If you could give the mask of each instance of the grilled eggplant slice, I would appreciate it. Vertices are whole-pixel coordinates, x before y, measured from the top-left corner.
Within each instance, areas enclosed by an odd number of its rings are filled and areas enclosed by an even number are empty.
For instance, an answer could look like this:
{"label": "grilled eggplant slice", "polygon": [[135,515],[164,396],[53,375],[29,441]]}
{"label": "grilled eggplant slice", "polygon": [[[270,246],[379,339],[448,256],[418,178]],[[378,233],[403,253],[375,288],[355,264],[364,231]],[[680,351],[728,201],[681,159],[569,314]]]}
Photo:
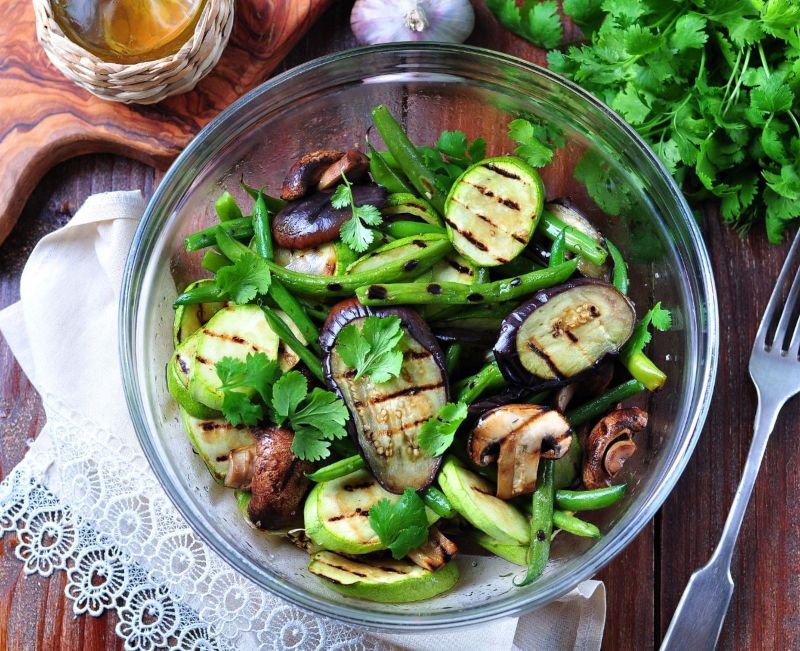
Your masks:
{"label": "grilled eggplant slice", "polygon": [[628,298],[608,283],[586,279],[572,281],[540,291],[532,299],[509,314],[503,322],[493,353],[503,374],[510,382],[531,386],[548,385],[555,386],[570,381],[599,363],[605,355],[618,352],[632,334],[635,324],[635,310]]}
{"label": "grilled eggplant slice", "polygon": [[[341,225],[352,216],[351,208],[336,209],[331,205],[332,189],[316,192],[302,199],[288,203],[274,218],[272,224],[273,237],[279,246],[292,249],[301,249],[313,247],[332,241],[338,237]],[[385,190],[376,185],[361,185],[352,187],[354,201],[356,206],[370,204],[380,209],[385,203],[387,194]]]}
{"label": "grilled eggplant slice", "polygon": [[[413,310],[402,308],[367,308],[353,298],[333,306],[322,330],[320,342],[324,355],[323,366],[328,386],[346,403],[351,415],[348,426],[368,465],[379,482],[389,492],[400,494],[407,486],[419,490],[431,485],[442,459],[428,457],[419,447],[417,437],[423,422],[436,415],[448,399],[449,389],[443,354],[435,338],[425,322]],[[352,370],[347,368],[335,348],[337,335],[345,325],[352,323],[358,327],[370,315],[400,317],[405,334],[403,341],[404,359],[400,376],[376,386],[367,375],[354,382]]]}
{"label": "grilled eggplant slice", "polygon": [[527,519],[511,504],[494,496],[495,488],[488,481],[464,468],[454,458],[448,458],[443,465],[438,477],[439,485],[455,510],[475,527],[500,543],[512,545],[527,545],[530,541],[530,529]]}
{"label": "grilled eggplant slice", "polygon": [[[565,200],[560,200],[545,204],[545,211],[550,213],[566,225],[589,236],[597,242],[601,247],[605,248],[605,240],[603,236],[583,214],[569,202]],[[610,277],[611,268],[609,259],[601,265],[597,265],[581,257],[578,263],[578,271],[585,277],[607,281]],[[568,258],[572,257],[571,253]]]}
{"label": "grilled eggplant slice", "polygon": [[[304,511],[304,525],[307,535],[317,544],[329,550],[351,554],[364,554],[380,550],[385,548],[370,525],[368,517],[370,508],[382,499],[388,499],[393,502],[399,500],[398,496],[383,489],[371,474],[365,470],[360,470],[340,478],[318,484],[311,492],[306,500]],[[425,509],[430,523],[434,522],[439,518],[431,509]]]}
{"label": "grilled eggplant slice", "polygon": [[459,252],[484,267],[501,265],[514,259],[528,244],[541,214],[544,202],[544,187],[537,171],[519,158],[506,156],[486,159],[469,167],[454,183],[446,200],[444,217],[453,246]]}
{"label": "grilled eggplant slice", "polygon": [[324,579],[331,588],[346,596],[371,601],[387,603],[406,603],[429,599],[449,590],[457,583],[459,576],[458,568],[454,563],[450,563],[436,572],[432,572],[405,560],[397,561],[390,559],[372,560],[352,559],[327,551],[315,553],[308,568],[310,572]]}

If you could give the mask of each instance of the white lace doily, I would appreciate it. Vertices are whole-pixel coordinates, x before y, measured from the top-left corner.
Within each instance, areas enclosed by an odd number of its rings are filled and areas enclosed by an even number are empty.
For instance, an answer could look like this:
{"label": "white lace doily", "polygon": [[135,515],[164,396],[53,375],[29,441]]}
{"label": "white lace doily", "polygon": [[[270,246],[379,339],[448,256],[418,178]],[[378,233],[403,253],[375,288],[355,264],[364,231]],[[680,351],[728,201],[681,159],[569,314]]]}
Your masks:
{"label": "white lace doily", "polygon": [[[107,609],[116,610],[119,620],[115,632],[124,640],[126,649],[145,650],[169,647],[184,650],[220,650],[250,648],[309,650],[359,650],[386,648],[380,641],[350,627],[300,610],[264,592],[237,575],[197,539],[168,500],[151,500],[146,496],[161,493],[151,474],[131,473],[130,457],[142,455],[117,437],[76,414],[50,397],[47,401],[48,422],[29,456],[0,485],[0,535],[13,531],[17,536],[16,556],[24,565],[24,573],[49,576],[56,570],[69,574],[65,591],[75,614],[101,615]],[[37,472],[44,471],[49,482],[56,481],[61,499],[42,485]],[[93,430],[92,441],[102,441],[103,450],[89,449],[83,443],[89,428]],[[51,450],[55,464],[43,463]]]}

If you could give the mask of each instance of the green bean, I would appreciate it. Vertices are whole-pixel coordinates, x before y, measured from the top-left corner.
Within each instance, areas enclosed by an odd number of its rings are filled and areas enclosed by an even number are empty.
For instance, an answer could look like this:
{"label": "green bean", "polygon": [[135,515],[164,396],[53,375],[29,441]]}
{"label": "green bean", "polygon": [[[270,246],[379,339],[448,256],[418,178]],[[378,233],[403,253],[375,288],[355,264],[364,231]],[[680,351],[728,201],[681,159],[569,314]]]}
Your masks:
{"label": "green bean", "polygon": [[186,252],[193,252],[216,244],[216,235],[219,230],[224,230],[237,240],[249,240],[253,234],[253,225],[251,217],[242,217],[242,218],[229,221],[204,229],[186,237],[184,241]]}
{"label": "green bean", "polygon": [[401,239],[427,233],[446,233],[444,228],[429,223],[406,220],[399,220],[387,224],[384,231],[390,236],[396,239]]}
{"label": "green bean", "polygon": [[577,263],[577,258],[554,267],[531,272],[524,275],[486,283],[467,285],[455,282],[374,284],[359,287],[356,291],[356,295],[361,303],[369,306],[423,304],[467,305],[481,303],[493,303],[517,299],[544,288],[550,287],[565,281],[574,273]]}
{"label": "green bean", "polygon": [[434,486],[430,486],[422,491],[420,495],[425,505],[442,518],[452,518],[456,513],[454,509],[445,494]]}
{"label": "green bean", "polygon": [[557,490],[555,498],[556,502],[556,506],[560,509],[572,511],[585,511],[602,509],[612,505],[618,501],[624,496],[627,486],[625,483],[604,488],[589,490],[576,491],[570,490]]}
{"label": "green bean", "polygon": [[366,467],[366,461],[359,455],[357,454],[337,461],[318,469],[311,473],[306,473],[306,477],[312,481],[319,483],[330,481],[343,477]]}
{"label": "green bean", "polygon": [[174,301],[173,306],[188,305],[221,301],[225,298],[215,283],[206,283],[197,285],[179,295]]}
{"label": "green bean", "polygon": [[330,309],[329,307],[323,304],[308,301],[301,298],[298,299],[304,310],[310,317],[323,322],[327,319]]}
{"label": "green bean", "polygon": [[461,343],[455,342],[449,346],[446,352],[445,361],[446,369],[449,375],[453,374],[458,365],[462,349]]}
{"label": "green bean", "polygon": [[597,538],[601,537],[600,531],[597,526],[581,519],[568,512],[559,510],[553,511],[553,525],[558,528],[571,534],[583,537]]}
{"label": "green bean", "polygon": [[263,197],[264,201],[267,208],[271,213],[275,214],[281,210],[285,206],[287,202],[281,199],[272,196],[263,192],[263,187],[259,189],[254,188],[245,183],[242,177],[240,181],[240,185],[251,197],[255,202],[258,198],[259,192]]}
{"label": "green bean", "polygon": [[372,109],[372,119],[388,149],[410,182],[423,197],[429,200],[438,213],[444,214],[444,204],[448,189],[443,187],[433,172],[427,168],[424,159],[403,129],[385,106],[381,105]]}
{"label": "green bean", "polygon": [[554,498],[554,461],[550,459],[541,459],[539,463],[537,485],[531,504],[531,541],[527,556],[528,566],[526,575],[521,582],[514,581],[515,585],[520,586],[527,585],[536,580],[543,572],[549,559],[550,548],[553,526]]}
{"label": "green bean", "polygon": [[225,255],[213,250],[209,250],[204,255],[201,262],[201,266],[202,268],[215,273],[220,269],[231,264],[231,262]]}
{"label": "green bean", "polygon": [[553,241],[550,251],[550,255],[548,265],[551,268],[563,264],[566,260],[566,234],[569,228],[567,225]]}
{"label": "green bean", "polygon": [[269,260],[274,260],[274,247],[270,222],[270,215],[265,202],[263,193],[259,191],[255,203],[253,214],[253,220],[255,247],[256,251],[260,257]]}
{"label": "green bean", "polygon": [[610,241],[606,239],[606,246],[612,259],[613,263],[612,283],[614,287],[624,294],[628,294],[629,281],[627,265],[619,249]]}
{"label": "green bean", "polygon": [[280,317],[272,310],[268,307],[262,305],[262,309],[269,324],[272,329],[281,341],[295,353],[319,381],[324,384],[325,380],[320,359],[310,350],[299,341]]}
{"label": "green bean", "polygon": [[289,270],[270,261],[266,262],[274,277],[278,278],[288,289],[301,294],[322,298],[352,295],[357,288],[377,283],[392,282],[404,278],[415,277],[430,268],[452,250],[448,237],[444,236],[436,239],[428,239],[426,248],[420,249],[416,248],[377,269],[344,275],[326,276],[312,275]]}
{"label": "green bean", "polygon": [[611,407],[617,403],[640,393],[645,390],[645,386],[637,380],[633,379],[615,387],[598,397],[572,410],[568,411],[565,415],[571,426],[575,427],[586,422],[597,418],[605,414]]}
{"label": "green bean", "polygon": [[369,151],[370,167],[370,173],[375,183],[384,187],[391,193],[413,193],[414,191],[406,179],[396,170],[390,167],[386,162],[383,155],[379,152],[369,143],[366,143]]}
{"label": "green bean", "polygon": [[464,380],[456,385],[457,401],[470,404],[476,400],[487,391],[501,388],[505,386],[506,382],[499,369],[496,362],[491,362],[485,366],[472,376]]}
{"label": "green bean", "polygon": [[[565,245],[568,250],[587,259],[594,264],[602,265],[608,255],[607,251],[589,236],[575,229],[571,229],[565,233]],[[554,240],[564,231],[566,224],[550,213],[545,211],[539,221],[538,230],[549,239]]]}
{"label": "green bean", "polygon": [[215,210],[221,222],[226,222],[237,219],[241,219],[243,216],[241,211],[234,197],[226,190],[215,202]]}
{"label": "green bean", "polygon": [[634,378],[643,384],[649,391],[656,391],[662,388],[668,376],[661,370],[656,365],[643,351],[623,352],[620,356],[620,360]]}

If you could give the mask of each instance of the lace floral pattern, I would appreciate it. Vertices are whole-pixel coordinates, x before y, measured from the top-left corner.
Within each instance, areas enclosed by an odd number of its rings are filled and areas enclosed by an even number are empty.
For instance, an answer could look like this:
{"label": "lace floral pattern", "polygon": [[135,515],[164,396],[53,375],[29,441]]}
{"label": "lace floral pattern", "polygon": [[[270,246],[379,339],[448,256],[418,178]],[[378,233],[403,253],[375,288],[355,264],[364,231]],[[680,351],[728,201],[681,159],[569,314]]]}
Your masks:
{"label": "lace floral pattern", "polygon": [[[79,416],[56,401],[46,398],[47,430],[56,459],[47,477],[54,490],[45,487],[40,478],[44,467],[23,462],[0,485],[0,536],[14,531],[19,539],[14,553],[24,565],[24,573],[48,576],[57,570],[66,571],[68,580],[65,590],[75,614],[97,616],[112,608],[118,612],[116,632],[125,642],[126,650],[145,651],[167,647],[188,651],[228,651],[251,648],[300,651],[375,649],[386,648],[380,641],[350,627],[297,609],[264,592],[234,572],[188,529],[151,474],[138,448],[134,450],[122,439]],[[90,439],[104,442],[89,448],[79,442],[89,427],[94,431]]]}

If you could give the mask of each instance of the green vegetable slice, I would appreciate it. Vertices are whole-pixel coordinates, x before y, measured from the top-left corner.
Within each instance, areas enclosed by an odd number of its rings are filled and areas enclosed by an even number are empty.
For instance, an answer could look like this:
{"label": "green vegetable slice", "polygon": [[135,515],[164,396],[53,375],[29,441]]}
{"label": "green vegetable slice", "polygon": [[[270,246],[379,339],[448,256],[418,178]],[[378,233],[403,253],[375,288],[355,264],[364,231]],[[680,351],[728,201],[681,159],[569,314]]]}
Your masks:
{"label": "green vegetable slice", "polygon": [[513,157],[497,157],[484,160],[468,168],[455,182],[446,200],[444,217],[450,238],[455,249],[481,266],[496,266],[513,260],[528,244],[542,212],[544,201],[544,189],[541,179],[535,169],[520,159]]}
{"label": "green vegetable slice", "polygon": [[229,464],[228,455],[232,450],[254,444],[256,439],[251,429],[246,427],[235,427],[223,419],[201,419],[193,417],[186,410],[181,409],[182,422],[187,435],[194,449],[204,462],[215,481],[222,483],[227,473]]}

